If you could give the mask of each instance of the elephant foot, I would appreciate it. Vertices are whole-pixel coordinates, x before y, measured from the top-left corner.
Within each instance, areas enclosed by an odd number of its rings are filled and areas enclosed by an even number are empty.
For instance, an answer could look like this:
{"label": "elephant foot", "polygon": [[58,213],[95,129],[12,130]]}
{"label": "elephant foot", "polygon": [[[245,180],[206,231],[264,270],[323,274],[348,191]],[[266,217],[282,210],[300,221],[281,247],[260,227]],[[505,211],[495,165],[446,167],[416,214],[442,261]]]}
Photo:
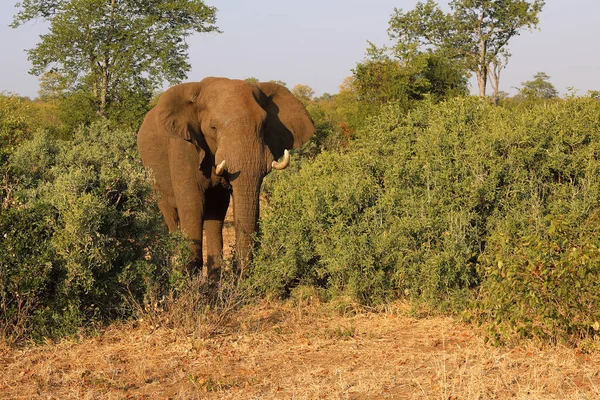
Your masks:
{"label": "elephant foot", "polygon": [[217,286],[221,279],[221,268],[212,267],[214,268],[210,268],[207,272],[207,281],[211,286],[213,285]]}
{"label": "elephant foot", "polygon": [[215,256],[208,254],[206,266],[203,272],[204,272],[207,282],[210,287],[217,287],[222,278],[221,273],[222,269],[221,266],[223,262],[222,256]]}
{"label": "elephant foot", "polygon": [[189,276],[197,276],[202,274],[203,261],[202,258],[195,257],[190,260],[186,265],[186,270]]}

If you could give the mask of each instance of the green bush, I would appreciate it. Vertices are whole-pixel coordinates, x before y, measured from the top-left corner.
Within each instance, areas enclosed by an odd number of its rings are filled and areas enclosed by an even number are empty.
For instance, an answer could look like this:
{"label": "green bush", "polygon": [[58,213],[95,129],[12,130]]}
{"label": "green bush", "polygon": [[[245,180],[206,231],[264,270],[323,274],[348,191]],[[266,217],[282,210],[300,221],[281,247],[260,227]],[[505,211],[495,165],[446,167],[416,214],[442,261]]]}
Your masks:
{"label": "green bush", "polygon": [[465,303],[469,288],[476,283],[475,260],[479,250],[478,222],[487,215],[478,212],[486,197],[463,195],[473,188],[481,192],[485,190],[485,183],[478,183],[465,162],[470,156],[471,142],[476,142],[477,131],[468,123],[474,118],[481,118],[484,106],[475,101],[457,100],[440,107],[427,103],[404,118],[401,107],[390,106],[362,130],[345,152],[324,152],[302,168],[299,174],[280,174],[267,183],[268,206],[263,209],[261,243],[256,259],[255,268],[258,280],[263,273],[268,276],[264,290],[284,293],[299,284],[311,284],[324,288],[330,296],[346,295],[364,303],[378,303],[400,296],[441,304],[443,308],[456,308],[455,302]]}
{"label": "green bush", "polygon": [[28,129],[27,121],[23,114],[27,113],[28,105],[18,97],[0,93],[0,179],[4,182],[0,187],[0,197],[2,207],[11,201],[13,183],[8,164],[8,160],[15,149],[26,137],[26,133]]}
{"label": "green bush", "polygon": [[391,105],[357,132],[357,138],[342,152],[325,152],[306,162],[299,173],[270,175],[266,183],[267,201],[261,217],[260,245],[255,259],[254,280],[263,291],[285,296],[297,286],[314,285],[330,297],[343,295],[368,304],[406,297],[437,310],[459,312],[469,309],[487,323],[494,338],[505,339],[513,335],[551,339],[564,339],[592,334],[600,328],[597,271],[598,267],[597,210],[600,199],[600,104],[592,100],[579,99],[506,108],[491,106],[471,97],[435,104],[424,102],[404,116],[401,108]]}
{"label": "green bush", "polygon": [[545,340],[570,340],[593,335],[600,329],[600,303],[598,274],[600,270],[598,208],[600,200],[600,104],[590,100],[574,99],[569,101],[541,104],[522,110],[516,119],[505,121],[506,138],[501,149],[501,163],[506,165],[498,205],[499,211],[490,225],[487,247],[480,259],[479,268],[482,281],[478,310],[483,319],[490,322],[489,331],[494,340],[505,340],[516,337],[533,337]]}
{"label": "green bush", "polygon": [[576,342],[582,338],[596,335],[600,328],[600,282],[597,278],[600,274],[600,241],[598,237],[600,222],[597,212],[582,221],[568,221],[563,215],[555,217],[550,215],[546,217],[547,225],[538,233],[523,231],[504,234],[500,229],[491,236],[488,249],[482,258],[480,267],[485,278],[481,290],[482,299],[479,305],[479,313],[489,322],[488,329],[491,338],[497,342],[518,338],[538,338],[543,340]]}
{"label": "green bush", "polygon": [[[11,158],[10,168],[19,184],[15,188],[13,204],[0,215],[0,222],[7,239],[0,248],[0,319],[7,323],[15,322],[14,314],[20,312],[19,321],[26,321],[25,332],[35,338],[60,336],[72,333],[83,327],[126,316],[131,313],[130,300],[143,302],[146,295],[167,288],[172,274],[171,255],[175,244],[168,237],[152,196],[151,188],[137,154],[134,131],[112,129],[107,121],[101,121],[86,128],[77,129],[70,141],[54,141],[43,131],[37,132],[32,139],[24,142],[15,151]],[[25,310],[17,306],[25,295],[32,306]]]}
{"label": "green bush", "polygon": [[52,222],[56,217],[54,209],[46,204],[40,203],[34,203],[26,208],[11,208],[0,212],[0,231],[2,236],[0,240],[0,334],[5,337],[17,338],[25,335],[30,326],[30,320],[42,305],[40,299],[48,297],[53,290],[52,285],[53,262],[56,258],[56,254],[50,243],[54,229]]}

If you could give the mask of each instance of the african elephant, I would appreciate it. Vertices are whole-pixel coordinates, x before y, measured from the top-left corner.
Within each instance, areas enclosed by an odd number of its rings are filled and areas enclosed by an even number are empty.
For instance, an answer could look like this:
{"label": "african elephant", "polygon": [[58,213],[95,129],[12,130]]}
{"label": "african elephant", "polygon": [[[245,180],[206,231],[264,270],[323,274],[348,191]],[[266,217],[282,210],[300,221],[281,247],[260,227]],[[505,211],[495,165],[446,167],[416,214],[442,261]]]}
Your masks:
{"label": "african elephant", "polygon": [[138,149],[145,167],[152,170],[155,178],[155,189],[160,193],[158,204],[170,232],[180,227],[191,240],[193,258],[190,264],[195,272],[203,268],[202,253],[203,228],[206,234],[207,265],[203,272],[213,283],[220,275],[223,245],[222,229],[231,194],[233,199],[236,240],[236,256],[234,267],[240,274],[251,260],[253,235],[256,231],[259,215],[259,192],[264,177],[273,169],[282,169],[288,166],[290,156],[288,150],[297,148],[309,140],[315,131],[313,121],[305,108],[286,87],[272,83],[251,83],[241,80],[210,77],[199,82],[179,84],[165,91],[154,108],[149,111],[138,133]]}

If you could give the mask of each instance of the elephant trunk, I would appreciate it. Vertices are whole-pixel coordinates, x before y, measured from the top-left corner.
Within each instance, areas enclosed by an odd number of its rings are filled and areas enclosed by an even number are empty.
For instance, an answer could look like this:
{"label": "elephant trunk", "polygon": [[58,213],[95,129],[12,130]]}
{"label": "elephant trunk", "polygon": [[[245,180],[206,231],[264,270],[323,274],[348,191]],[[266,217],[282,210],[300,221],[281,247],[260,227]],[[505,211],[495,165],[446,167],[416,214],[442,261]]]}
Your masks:
{"label": "elephant trunk", "polygon": [[257,228],[259,216],[259,199],[261,180],[251,179],[247,180],[236,180],[232,182],[233,196],[234,218],[236,237],[236,258],[235,269],[242,275],[251,262],[253,253],[253,241]]}

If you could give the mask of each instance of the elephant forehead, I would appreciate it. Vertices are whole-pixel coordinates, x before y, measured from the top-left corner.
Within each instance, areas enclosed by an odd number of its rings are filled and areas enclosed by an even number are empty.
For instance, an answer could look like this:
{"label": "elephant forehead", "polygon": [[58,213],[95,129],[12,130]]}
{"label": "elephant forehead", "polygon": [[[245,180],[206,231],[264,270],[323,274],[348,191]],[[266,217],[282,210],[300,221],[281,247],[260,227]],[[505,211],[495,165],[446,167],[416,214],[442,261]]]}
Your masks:
{"label": "elephant forehead", "polygon": [[267,115],[233,115],[222,121],[222,127],[227,129],[244,128],[253,127],[251,128],[259,127],[262,125]]}
{"label": "elephant forehead", "polygon": [[235,85],[226,89],[216,91],[212,91],[211,95],[206,99],[207,106],[215,112],[246,114],[254,114],[259,115],[265,112],[258,102],[256,97],[245,82],[243,86],[239,86]]}
{"label": "elephant forehead", "polygon": [[266,118],[267,113],[260,107],[256,106],[251,108],[247,107],[232,107],[224,109],[216,109],[211,118],[213,124],[221,125],[221,128],[231,128],[238,127],[242,128],[253,127],[257,127],[262,125]]}

